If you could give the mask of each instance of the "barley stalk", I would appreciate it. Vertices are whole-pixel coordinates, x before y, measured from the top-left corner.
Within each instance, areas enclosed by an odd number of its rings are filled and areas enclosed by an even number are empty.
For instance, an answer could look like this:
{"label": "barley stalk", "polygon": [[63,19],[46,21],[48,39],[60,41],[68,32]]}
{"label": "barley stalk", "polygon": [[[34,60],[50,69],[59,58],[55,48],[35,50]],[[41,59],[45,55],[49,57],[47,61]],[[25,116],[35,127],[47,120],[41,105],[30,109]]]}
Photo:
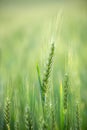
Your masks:
{"label": "barley stalk", "polygon": [[62,85],[62,81],[60,84],[60,126],[61,130],[63,129],[63,117],[64,119],[63,114],[63,94]]}

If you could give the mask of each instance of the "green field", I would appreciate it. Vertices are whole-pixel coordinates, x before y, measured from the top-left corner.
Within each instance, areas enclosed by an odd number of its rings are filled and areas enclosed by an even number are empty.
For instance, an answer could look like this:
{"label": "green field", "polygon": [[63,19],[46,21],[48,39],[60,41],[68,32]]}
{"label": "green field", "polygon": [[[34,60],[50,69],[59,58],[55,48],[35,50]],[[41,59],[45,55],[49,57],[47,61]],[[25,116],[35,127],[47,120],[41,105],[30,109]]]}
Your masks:
{"label": "green field", "polygon": [[[0,130],[56,130],[87,130],[87,8],[86,3],[76,2],[78,3],[51,3],[46,3],[36,4],[17,4],[5,4],[0,5]],[[52,45],[54,45],[54,55],[49,54],[50,50],[50,45],[52,50]],[[41,86],[40,83],[38,77],[41,78]],[[36,72],[40,70],[40,74]],[[53,59],[51,62],[51,57]]]}

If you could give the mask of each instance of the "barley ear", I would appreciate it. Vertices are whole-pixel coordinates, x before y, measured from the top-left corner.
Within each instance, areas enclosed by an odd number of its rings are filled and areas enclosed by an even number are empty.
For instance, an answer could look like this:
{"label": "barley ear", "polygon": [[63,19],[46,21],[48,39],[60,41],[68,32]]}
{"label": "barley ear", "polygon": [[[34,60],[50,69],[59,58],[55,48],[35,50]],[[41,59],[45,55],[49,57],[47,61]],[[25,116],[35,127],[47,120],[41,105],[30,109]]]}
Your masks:
{"label": "barley ear", "polygon": [[47,91],[48,87],[48,80],[50,76],[51,69],[52,65],[52,61],[54,53],[54,48],[55,50],[54,43],[53,44],[52,42],[51,47],[48,60],[46,65],[46,69],[45,69],[42,81],[41,90],[42,101],[43,103],[42,102],[44,108],[45,98],[46,98],[45,95]]}
{"label": "barley ear", "polygon": [[10,102],[9,98],[7,98],[5,106],[4,117],[6,125],[8,130],[10,130]]}
{"label": "barley ear", "polygon": [[19,121],[16,121],[15,124],[15,130],[19,130],[20,129],[19,126]]}
{"label": "barley ear", "polygon": [[51,110],[52,122],[52,130],[56,130],[56,122],[55,115],[55,111],[52,105]]}
{"label": "barley ear", "polygon": [[26,107],[25,114],[25,126],[26,130],[33,130],[33,123],[32,116],[30,112],[29,107]]}
{"label": "barley ear", "polygon": [[68,97],[69,91],[68,93],[69,83],[69,78],[68,74],[65,74],[64,80],[64,84],[63,91],[64,89],[63,94],[63,100],[64,106],[64,110],[67,110],[68,101]]}
{"label": "barley ear", "polygon": [[81,130],[80,127],[80,114],[79,105],[80,104],[76,103],[76,109],[75,113],[76,125],[75,124],[76,130]]}
{"label": "barley ear", "polygon": [[1,103],[0,105],[0,130],[4,129],[3,128],[3,109]]}
{"label": "barley ear", "polygon": [[64,122],[63,129],[66,130],[68,130],[68,110],[67,112],[68,108],[68,101],[69,89],[68,90],[69,86],[69,78],[68,74],[65,74],[64,80],[63,93],[63,108],[64,112],[63,110],[64,114],[64,118],[63,116],[64,120],[63,118]]}

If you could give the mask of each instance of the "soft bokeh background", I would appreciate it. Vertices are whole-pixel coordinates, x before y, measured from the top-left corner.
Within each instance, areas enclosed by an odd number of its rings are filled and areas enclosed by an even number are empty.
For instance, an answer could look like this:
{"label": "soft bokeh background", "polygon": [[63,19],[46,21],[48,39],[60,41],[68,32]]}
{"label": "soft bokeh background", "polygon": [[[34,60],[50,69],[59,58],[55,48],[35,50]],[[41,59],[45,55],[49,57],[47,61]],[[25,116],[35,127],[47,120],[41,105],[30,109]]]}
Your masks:
{"label": "soft bokeh background", "polygon": [[[43,73],[44,63],[46,60],[48,55],[50,43],[51,40],[54,39],[56,44],[56,49],[53,68],[53,83],[55,87],[55,94],[60,82],[61,78],[62,79],[65,72],[65,56],[68,51],[72,51],[72,62],[73,68],[72,66],[72,71],[75,77],[72,83],[76,83],[76,87],[75,92],[80,86],[81,104],[81,114],[82,130],[87,130],[87,93],[87,5],[86,1],[77,1],[73,2],[67,1],[66,2],[60,1],[59,2],[55,1],[43,1],[45,2],[37,1],[39,2],[33,1],[25,1],[27,2],[21,1],[9,1],[5,0],[0,2],[0,101],[4,100],[4,98],[9,92],[9,88],[13,92],[12,90],[16,91],[21,85],[20,82],[21,76],[23,80],[22,84],[28,78],[30,89],[34,89],[34,93],[36,93],[36,97],[38,97],[39,92],[37,76],[36,69],[36,65],[39,64],[41,69],[41,73]],[[22,90],[19,90],[20,95],[23,94]],[[26,91],[26,95],[28,95],[27,92],[23,87],[23,91]],[[14,84],[12,88],[10,83]],[[31,96],[34,96],[34,94],[30,93]],[[11,80],[9,84],[10,78]],[[14,93],[9,93],[12,94]]]}

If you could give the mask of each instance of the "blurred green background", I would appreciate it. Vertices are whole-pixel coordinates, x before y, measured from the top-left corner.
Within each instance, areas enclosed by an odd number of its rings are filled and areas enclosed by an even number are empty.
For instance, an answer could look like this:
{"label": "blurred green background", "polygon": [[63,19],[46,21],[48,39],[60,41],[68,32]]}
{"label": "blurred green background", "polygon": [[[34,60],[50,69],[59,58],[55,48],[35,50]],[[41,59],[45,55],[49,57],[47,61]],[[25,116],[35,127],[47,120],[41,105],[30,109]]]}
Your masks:
{"label": "blurred green background", "polygon": [[[60,83],[61,78],[62,79],[65,72],[65,56],[68,51],[71,47],[72,49],[73,54],[72,63],[73,67],[72,68],[72,72],[74,73],[75,77],[73,82],[77,81],[77,88],[79,83],[81,99],[81,114],[82,130],[87,130],[87,5],[86,1],[82,1],[72,2],[68,1],[64,2],[63,1],[59,2],[55,1],[39,2],[33,1],[29,2],[19,1],[14,2],[5,0],[4,2],[0,0],[0,101],[4,100],[5,95],[8,95],[9,91],[9,90],[4,89],[8,86],[9,86],[9,89],[13,89],[8,84],[10,78],[11,79],[12,79],[14,90],[18,89],[16,85],[20,78],[21,76],[24,80],[28,77],[29,86],[34,88],[37,96],[38,97],[39,92],[37,76],[36,69],[36,65],[39,64],[41,69],[42,74],[43,73],[44,63],[46,60],[48,55],[49,45],[52,38],[54,38],[56,46],[56,50],[55,55],[53,69],[53,83],[55,87],[55,92]],[[31,95],[32,97],[32,92]]]}

